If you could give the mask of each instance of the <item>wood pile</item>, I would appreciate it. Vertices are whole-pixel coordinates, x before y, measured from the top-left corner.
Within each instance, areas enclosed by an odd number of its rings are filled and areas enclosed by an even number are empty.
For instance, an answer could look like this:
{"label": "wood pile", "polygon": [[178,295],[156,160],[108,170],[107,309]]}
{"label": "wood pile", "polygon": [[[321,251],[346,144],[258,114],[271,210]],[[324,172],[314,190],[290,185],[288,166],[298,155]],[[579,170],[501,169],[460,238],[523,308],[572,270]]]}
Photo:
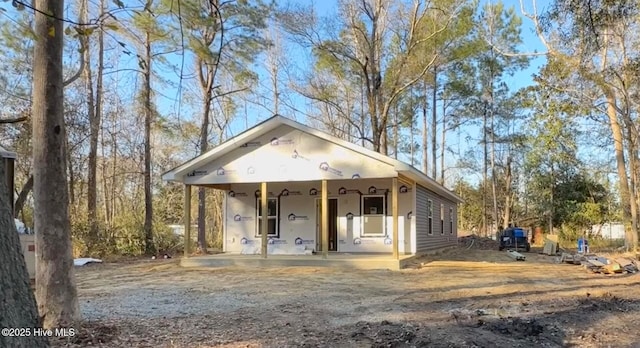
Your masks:
{"label": "wood pile", "polygon": [[561,263],[566,263],[580,265],[587,270],[594,273],[609,274],[622,274],[635,273],[639,272],[640,264],[636,261],[626,258],[621,258],[611,259],[593,254],[584,255],[580,254],[563,253],[558,260]]}
{"label": "wood pile", "polygon": [[468,235],[470,236],[458,237],[458,244],[462,247],[469,249],[492,250],[498,250],[499,245],[499,241],[497,241],[487,237],[483,237],[475,235]]}

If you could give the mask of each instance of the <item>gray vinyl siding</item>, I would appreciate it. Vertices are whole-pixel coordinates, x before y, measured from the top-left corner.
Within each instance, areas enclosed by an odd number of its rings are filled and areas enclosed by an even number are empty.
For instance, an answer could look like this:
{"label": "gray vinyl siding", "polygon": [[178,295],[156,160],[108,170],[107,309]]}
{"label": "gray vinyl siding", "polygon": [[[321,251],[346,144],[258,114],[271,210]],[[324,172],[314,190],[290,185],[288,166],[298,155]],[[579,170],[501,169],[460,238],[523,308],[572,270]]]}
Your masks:
{"label": "gray vinyl siding", "polygon": [[[416,198],[416,251],[418,254],[451,246],[456,245],[457,241],[457,207],[455,203],[449,200],[437,195],[423,186],[417,185]],[[433,201],[433,233],[429,235],[428,200]],[[450,231],[449,208],[453,208],[453,233]],[[443,205],[444,211],[444,222],[441,226],[441,204]]]}

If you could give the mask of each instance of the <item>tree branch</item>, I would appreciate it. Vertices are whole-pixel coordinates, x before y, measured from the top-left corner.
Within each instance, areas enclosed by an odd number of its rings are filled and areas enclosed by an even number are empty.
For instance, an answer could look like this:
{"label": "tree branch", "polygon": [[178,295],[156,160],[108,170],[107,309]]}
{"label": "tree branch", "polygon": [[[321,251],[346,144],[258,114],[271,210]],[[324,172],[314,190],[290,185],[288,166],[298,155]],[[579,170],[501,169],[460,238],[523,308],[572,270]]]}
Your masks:
{"label": "tree branch", "polygon": [[[533,9],[533,13],[528,13],[525,9],[524,0],[520,0],[520,6],[522,15],[530,19],[533,23],[535,27],[536,33],[542,43],[546,48],[548,52],[544,54],[553,54],[556,52],[552,48],[548,43],[544,36],[541,25],[540,25],[537,12],[537,5],[536,0],[532,0]],[[503,54],[505,53],[500,53]]]}
{"label": "tree branch", "polygon": [[27,116],[23,116],[23,117],[14,118],[6,119],[0,119],[0,124],[8,124],[19,123],[24,121],[27,120]]}
{"label": "tree branch", "polygon": [[[241,88],[229,91],[222,93],[216,94],[211,96],[211,100],[213,100],[217,98],[222,97],[240,92],[245,91],[249,89],[248,87],[245,87]],[[216,88],[215,86],[214,89]]]}
{"label": "tree branch", "polygon": [[80,66],[76,73],[68,79],[67,80],[63,82],[63,87],[65,87],[69,85],[79,78],[81,76],[86,64],[84,57],[84,52],[87,48],[86,47],[85,41],[82,37],[83,34],[79,34],[78,37],[79,42],[81,47],[80,50]]}
{"label": "tree branch", "polygon": [[34,179],[33,180],[33,175],[30,175],[27,181],[20,192],[19,193],[14,205],[14,216],[18,216],[22,210],[23,208],[29,193],[30,193],[33,187]]}

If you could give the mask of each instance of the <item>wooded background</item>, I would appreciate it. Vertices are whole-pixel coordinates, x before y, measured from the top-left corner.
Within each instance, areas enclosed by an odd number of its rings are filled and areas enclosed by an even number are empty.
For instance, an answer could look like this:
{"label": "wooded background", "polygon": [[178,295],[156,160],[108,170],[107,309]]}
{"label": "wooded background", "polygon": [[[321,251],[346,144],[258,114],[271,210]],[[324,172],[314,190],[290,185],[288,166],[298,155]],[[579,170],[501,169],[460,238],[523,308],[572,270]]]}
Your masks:
{"label": "wooded background", "polygon": [[[617,220],[626,224],[628,245],[637,245],[638,175],[638,47],[640,35],[636,19],[640,13],[639,1],[559,1],[540,9],[532,1],[510,3],[451,0],[339,0],[326,12],[305,2],[221,1],[129,1],[82,0],[68,2],[64,14],[64,120],[66,127],[64,150],[73,251],[76,256],[135,255],[178,251],[181,241],[167,226],[182,223],[182,186],[160,181],[161,173],[205,151],[274,114],[297,119],[336,136],[410,163],[459,194],[466,202],[459,207],[459,230],[490,234],[510,223],[556,229],[566,240],[574,240],[594,224]],[[0,126],[0,144],[17,152],[15,207],[17,217],[33,227],[34,206],[32,98],[35,31],[33,7],[27,2],[0,3],[0,118],[25,120]],[[221,247],[222,192],[201,189],[193,204],[200,249]],[[530,60],[544,56],[543,65],[531,73]],[[544,48],[536,53],[525,49],[533,45]],[[524,87],[514,79],[531,79]]]}

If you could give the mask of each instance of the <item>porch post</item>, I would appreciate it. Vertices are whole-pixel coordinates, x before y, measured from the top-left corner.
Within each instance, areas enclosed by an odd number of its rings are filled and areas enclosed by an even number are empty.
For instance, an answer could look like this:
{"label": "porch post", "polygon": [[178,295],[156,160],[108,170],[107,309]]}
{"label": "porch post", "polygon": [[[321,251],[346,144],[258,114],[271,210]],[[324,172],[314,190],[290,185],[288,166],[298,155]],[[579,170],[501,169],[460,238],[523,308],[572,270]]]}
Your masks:
{"label": "porch post", "polygon": [[267,259],[267,252],[268,220],[268,198],[267,183],[262,181],[261,186],[261,232],[262,230],[261,239],[261,254],[263,258]]}
{"label": "porch post", "polygon": [[183,213],[184,221],[184,257],[189,257],[191,250],[190,246],[191,242],[191,185],[185,184],[184,187],[184,215]]}
{"label": "porch post", "polygon": [[392,233],[393,233],[392,237],[393,259],[399,259],[399,252],[398,227],[398,177],[393,177],[392,180],[392,227]]}
{"label": "porch post", "polygon": [[325,260],[328,256],[328,246],[329,248],[328,237],[329,232],[328,225],[329,221],[328,206],[328,189],[327,180],[322,180],[321,203],[321,220],[322,218],[321,225],[322,249],[322,255]]}

